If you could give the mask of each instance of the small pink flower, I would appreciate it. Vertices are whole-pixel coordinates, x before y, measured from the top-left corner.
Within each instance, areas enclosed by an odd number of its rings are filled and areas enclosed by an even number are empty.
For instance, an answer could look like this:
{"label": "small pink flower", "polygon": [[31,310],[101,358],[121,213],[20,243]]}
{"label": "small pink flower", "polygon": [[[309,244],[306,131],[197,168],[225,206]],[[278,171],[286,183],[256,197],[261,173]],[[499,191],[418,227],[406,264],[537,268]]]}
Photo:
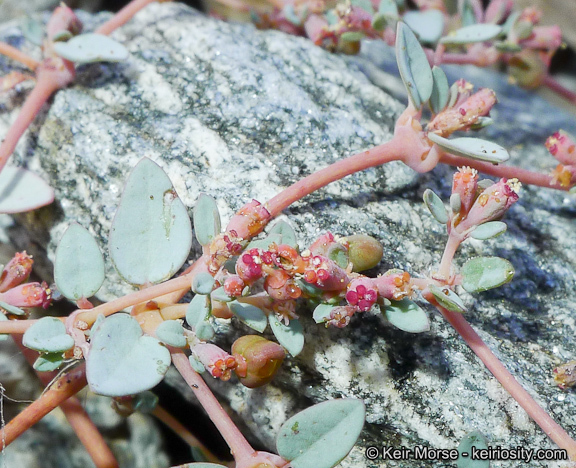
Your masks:
{"label": "small pink flower", "polygon": [[48,287],[46,282],[40,283],[35,282],[31,283],[28,283],[17,286],[3,293],[0,293],[0,300],[16,307],[39,307],[48,308],[50,304],[52,292]]}
{"label": "small pink flower", "polygon": [[566,132],[561,130],[556,132],[546,140],[545,146],[552,155],[561,163],[565,165],[576,165],[576,144]]}
{"label": "small pink flower", "polygon": [[476,170],[469,167],[460,167],[453,177],[452,194],[458,194],[461,202],[461,208],[460,212],[463,216],[469,211],[476,198],[477,192],[478,173]]}
{"label": "small pink flower", "polygon": [[315,14],[309,16],[304,25],[305,31],[307,36],[317,45],[321,45],[329,26],[327,20],[322,16]]}
{"label": "small pink flower", "polygon": [[214,378],[218,378],[224,381],[230,380],[231,375],[231,371],[235,369],[238,364],[236,358],[215,345],[208,343],[199,343],[193,347],[192,352],[197,359],[203,364],[206,369]]}
{"label": "small pink flower", "polygon": [[576,183],[576,166],[572,165],[565,166],[561,164],[559,164],[552,173],[553,182],[559,183],[562,187],[570,187]]}
{"label": "small pink flower", "polygon": [[22,283],[27,280],[32,270],[33,261],[31,256],[30,256],[24,251],[22,252],[17,252],[7,265],[4,268],[0,276],[0,292],[4,292]]}
{"label": "small pink flower", "polygon": [[397,269],[393,269],[388,271],[383,275],[376,278],[374,282],[380,296],[390,300],[401,300],[411,295],[412,294],[412,290],[409,273]]}
{"label": "small pink flower", "polygon": [[237,297],[241,296],[245,285],[244,281],[237,275],[230,275],[225,281],[223,286],[226,294],[230,297]]}
{"label": "small pink flower", "polygon": [[488,115],[490,111],[497,101],[495,93],[491,89],[483,88],[471,96],[461,103],[457,102],[454,106],[443,111],[436,115],[434,119],[428,124],[428,131],[434,132],[446,137],[458,130],[467,130],[476,123],[477,123],[480,117]]}
{"label": "small pink flower", "polygon": [[516,179],[501,179],[500,181],[487,188],[478,196],[466,217],[455,229],[461,233],[478,225],[501,218],[508,209],[519,199],[518,192],[521,186],[520,182]]}
{"label": "small pink flower", "polygon": [[261,253],[260,249],[251,249],[250,251],[242,254],[238,259],[236,263],[236,272],[241,279],[247,284],[251,284],[263,276]]}
{"label": "small pink flower", "polygon": [[345,296],[346,300],[351,306],[355,306],[358,310],[363,312],[370,310],[375,303],[378,297],[378,291],[374,285],[374,280],[370,278],[362,277],[352,281],[348,286],[347,291]]}

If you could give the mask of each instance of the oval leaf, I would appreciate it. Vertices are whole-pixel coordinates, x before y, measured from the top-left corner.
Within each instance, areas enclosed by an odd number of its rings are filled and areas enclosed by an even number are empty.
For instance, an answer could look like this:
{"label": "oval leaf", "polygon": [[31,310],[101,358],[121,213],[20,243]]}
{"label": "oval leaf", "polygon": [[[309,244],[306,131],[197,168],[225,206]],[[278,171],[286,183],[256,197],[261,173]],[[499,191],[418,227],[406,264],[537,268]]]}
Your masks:
{"label": "oval leaf", "polygon": [[211,196],[201,193],[195,205],[193,216],[195,234],[198,241],[202,246],[209,245],[212,241],[221,231],[221,223],[219,211],[215,200]]}
{"label": "oval leaf", "polygon": [[385,316],[390,323],[401,330],[411,333],[419,333],[427,331],[430,329],[430,322],[426,313],[414,302],[408,299],[404,299],[400,301],[390,301],[392,304],[385,308]]}
{"label": "oval leaf", "polygon": [[233,301],[228,304],[231,311],[238,319],[251,328],[261,333],[265,330],[268,322],[266,315],[261,309],[250,304],[240,303],[237,301]]}
{"label": "oval leaf", "polygon": [[70,300],[77,301],[82,298],[92,297],[99,289],[105,279],[105,267],[103,258],[97,243],[87,230],[75,222],[66,230],[57,248],[54,264],[54,276],[56,285],[59,291]]}
{"label": "oval leaf", "polygon": [[418,11],[409,11],[404,14],[402,19],[418,36],[418,37],[421,42],[433,44],[437,42],[442,35],[444,28],[444,15],[440,10],[434,9],[430,9],[422,12]]}
{"label": "oval leaf", "polygon": [[192,284],[192,291],[196,294],[200,294],[207,295],[211,292],[214,285],[215,281],[214,277],[208,273],[202,272],[196,275],[195,274]]}
{"label": "oval leaf", "polygon": [[0,213],[18,213],[33,210],[51,203],[54,201],[54,192],[52,188],[39,177],[26,169],[7,166],[0,173]]}
{"label": "oval leaf", "polygon": [[448,223],[448,214],[446,209],[441,199],[430,189],[426,189],[423,195],[423,199],[426,206],[429,210],[432,215],[439,223],[444,224]]}
{"label": "oval leaf", "polygon": [[170,351],[155,338],[144,335],[137,320],[127,314],[119,313],[104,319],[93,332],[91,338],[91,349],[87,359],[87,380],[92,391],[102,395],[115,397],[136,394],[152,388],[162,380],[170,365]]}
{"label": "oval leaf", "polygon": [[483,224],[474,229],[470,235],[473,238],[479,240],[484,240],[499,236],[507,230],[507,225],[500,221],[491,221]]}
{"label": "oval leaf", "polygon": [[488,41],[495,38],[502,33],[502,27],[494,24],[473,24],[460,29],[441,39],[440,42],[444,44],[454,45],[459,44],[465,44]]}
{"label": "oval leaf", "polygon": [[467,261],[460,271],[463,277],[462,287],[469,292],[479,292],[498,287],[508,282],[513,278],[515,271],[511,263],[503,258],[495,257],[478,257]]}
{"label": "oval leaf", "polygon": [[181,324],[179,320],[166,320],[159,325],[156,329],[155,333],[158,339],[164,343],[175,347],[182,348],[186,346],[187,342],[186,338],[184,334],[184,329]]}
{"label": "oval leaf", "polygon": [[494,143],[477,138],[471,138],[467,137],[450,139],[446,139],[435,133],[428,133],[428,137],[431,141],[439,146],[442,150],[455,155],[471,158],[496,164],[504,162],[509,159],[510,156],[506,149]]}
{"label": "oval leaf", "polygon": [[65,42],[56,42],[54,45],[54,51],[62,58],[78,63],[82,63],[101,62],[105,61],[110,62],[117,62],[126,60],[128,56],[128,50],[121,44],[107,36],[93,33],[89,33],[76,36]]}
{"label": "oval leaf", "polygon": [[210,304],[208,296],[199,294],[195,295],[187,308],[186,317],[186,321],[195,333],[199,339],[207,341],[211,339],[214,335],[214,330],[209,322],[210,312]]}
{"label": "oval leaf", "polygon": [[414,107],[418,109],[430,98],[433,86],[433,79],[431,69],[425,53],[411,29],[405,23],[399,22],[397,27],[396,46],[396,54],[397,62],[401,77],[407,90],[409,98]]}
{"label": "oval leaf", "polygon": [[487,440],[480,431],[475,431],[474,432],[467,434],[461,441],[457,449],[459,454],[456,464],[458,468],[490,468],[490,460],[471,459],[472,451],[472,447],[474,447],[478,450],[488,450]]}
{"label": "oval leaf", "polygon": [[64,362],[64,358],[61,352],[59,353],[48,353],[40,355],[33,364],[33,368],[37,371],[42,372],[50,372],[55,370],[59,368]]}
{"label": "oval leaf", "polygon": [[234,298],[229,296],[225,293],[224,287],[222,286],[212,291],[211,296],[212,299],[217,301],[224,302],[230,302],[234,300]]}
{"label": "oval leaf", "polygon": [[436,114],[442,111],[447,105],[450,98],[451,92],[446,75],[440,67],[435,66],[432,68],[433,80],[433,89],[430,98],[430,106],[432,111]]}
{"label": "oval leaf", "polygon": [[72,337],[66,333],[66,327],[62,321],[54,317],[44,317],[27,329],[23,336],[23,345],[31,349],[45,353],[61,353],[74,347],[74,341]]}
{"label": "oval leaf", "polygon": [[365,414],[365,408],[362,400],[350,399],[339,399],[324,402],[307,409],[287,420],[281,427],[277,440],[277,450],[280,456],[289,461],[292,468],[316,468],[333,467],[347,455],[354,445],[359,436],[364,424]]}
{"label": "oval leaf", "polygon": [[434,285],[429,285],[429,290],[434,296],[442,307],[451,311],[456,312],[462,313],[466,312],[466,308],[461,300],[458,295],[457,295],[447,287],[440,288]]}
{"label": "oval leaf", "polygon": [[280,344],[293,356],[297,356],[302,351],[304,344],[304,337],[303,328],[300,322],[296,319],[291,319],[288,326],[278,320],[275,314],[269,314],[268,320],[273,333]]}
{"label": "oval leaf", "polygon": [[168,177],[160,167],[148,158],[144,158],[135,167],[129,177],[117,212],[112,224],[109,243],[110,256],[120,275],[129,283],[139,285],[164,281],[176,273],[186,259],[190,250],[192,239],[191,224],[186,208],[178,197]]}
{"label": "oval leaf", "polygon": [[0,308],[4,309],[6,311],[11,314],[18,315],[18,316],[25,315],[26,312],[20,308],[4,302],[0,300]]}

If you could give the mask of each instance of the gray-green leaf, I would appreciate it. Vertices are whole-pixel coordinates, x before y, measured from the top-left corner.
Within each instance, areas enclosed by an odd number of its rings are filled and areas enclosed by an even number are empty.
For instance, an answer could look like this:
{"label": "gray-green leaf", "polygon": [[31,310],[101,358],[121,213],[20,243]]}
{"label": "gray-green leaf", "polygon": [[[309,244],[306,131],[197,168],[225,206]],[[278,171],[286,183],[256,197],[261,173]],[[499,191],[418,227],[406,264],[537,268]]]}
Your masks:
{"label": "gray-green leaf", "polygon": [[513,277],[515,272],[511,263],[503,258],[497,257],[478,257],[467,261],[460,271],[463,277],[462,287],[469,292],[479,292],[498,287],[510,281]]}
{"label": "gray-green leaf", "polygon": [[255,306],[249,304],[241,303],[237,301],[233,301],[229,303],[229,307],[232,312],[238,319],[251,328],[261,333],[265,330],[268,323],[267,316],[262,310]]}
{"label": "gray-green leaf", "polygon": [[466,312],[466,308],[463,303],[459,296],[457,295],[447,287],[440,287],[433,285],[429,285],[429,289],[436,299],[441,306],[453,312],[457,312],[462,313]]}
{"label": "gray-green leaf", "polygon": [[510,156],[506,149],[492,142],[476,138],[463,137],[463,138],[446,139],[435,133],[430,132],[427,136],[432,142],[436,144],[445,151],[452,154],[497,164],[507,161]]}
{"label": "gray-green leaf", "polygon": [[296,319],[291,319],[288,325],[285,325],[277,319],[276,314],[269,314],[268,320],[273,333],[280,344],[293,356],[297,356],[302,351],[304,344],[304,337],[303,328],[300,322]]}
{"label": "gray-green leaf", "polygon": [[[487,440],[480,431],[475,431],[474,432],[467,434],[461,441],[457,449],[459,454],[456,464],[457,468],[490,468],[490,460],[471,459],[472,446],[479,450],[488,450]],[[462,456],[465,452],[468,456]]]}
{"label": "gray-green leaf", "polygon": [[470,235],[473,238],[479,240],[484,240],[499,236],[506,231],[507,225],[500,221],[492,221],[480,225],[474,229]]}
{"label": "gray-green leaf", "polygon": [[430,329],[430,322],[426,313],[414,302],[408,299],[404,299],[400,301],[390,301],[391,305],[385,307],[384,313],[388,321],[393,325],[401,330],[411,333],[419,333],[427,331]]}
{"label": "gray-green leaf", "polygon": [[440,67],[436,66],[432,67],[433,81],[433,87],[429,102],[432,112],[436,114],[445,109],[448,103],[450,96],[450,89],[446,75]]}
{"label": "gray-green leaf", "polygon": [[430,9],[422,12],[418,11],[408,11],[403,16],[403,20],[418,36],[420,41],[424,43],[433,44],[439,40],[444,30],[444,16],[441,11],[434,9]]}
{"label": "gray-green leaf", "polygon": [[34,350],[45,353],[61,353],[70,349],[74,346],[74,341],[72,337],[66,333],[66,328],[63,322],[57,318],[53,317],[44,317],[27,329],[23,336],[23,345]]}
{"label": "gray-green leaf", "polygon": [[396,56],[399,70],[410,100],[414,107],[418,109],[430,98],[433,86],[433,81],[432,72],[427,58],[425,53],[416,37],[410,28],[404,22],[399,22],[397,27],[396,44]]}
{"label": "gray-green leaf", "polygon": [[457,30],[452,33],[451,34],[440,39],[440,43],[451,45],[465,44],[489,41],[499,36],[502,32],[502,27],[494,24],[473,24]]}
{"label": "gray-green leaf", "polygon": [[107,36],[93,33],[89,33],[76,36],[65,42],[56,42],[54,45],[54,51],[62,58],[78,63],[82,63],[101,62],[105,61],[110,62],[117,62],[126,60],[128,56],[128,50],[121,44]]}
{"label": "gray-green leaf", "polygon": [[195,234],[198,241],[202,246],[209,245],[212,241],[221,231],[221,223],[219,211],[215,200],[211,197],[205,194],[200,194],[195,206],[193,214],[194,228]]}
{"label": "gray-green leaf", "polygon": [[431,189],[426,189],[423,195],[423,199],[426,206],[436,221],[442,224],[446,224],[448,221],[448,214],[443,202],[442,201],[439,196],[434,193]]}

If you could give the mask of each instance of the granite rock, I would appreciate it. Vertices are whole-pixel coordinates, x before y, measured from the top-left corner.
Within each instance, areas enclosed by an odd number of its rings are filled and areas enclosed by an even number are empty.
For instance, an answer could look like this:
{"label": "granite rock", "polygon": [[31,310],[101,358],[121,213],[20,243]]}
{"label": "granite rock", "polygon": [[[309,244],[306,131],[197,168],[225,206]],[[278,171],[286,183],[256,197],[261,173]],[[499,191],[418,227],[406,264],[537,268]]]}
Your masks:
{"label": "granite rock", "polygon": [[[176,3],[149,6],[113,36],[127,45],[131,55],[125,64],[82,66],[77,83],[56,95],[49,110],[39,118],[19,147],[15,159],[43,175],[57,190],[58,209],[35,219],[49,220],[50,240],[45,243],[50,257],[67,224],[75,220],[90,229],[105,250],[107,235],[127,174],[140,158],[148,156],[164,167],[183,201],[191,209],[200,191],[215,196],[224,219],[252,198],[264,201],[303,176],[338,159],[388,140],[402,105],[378,86],[398,90],[397,79],[382,71],[385,64],[377,45],[358,59],[330,55],[305,40],[274,32],[258,32],[252,26],[221,23]],[[306,310],[300,310],[308,344],[300,356],[288,359],[275,382],[263,389],[249,390],[233,383],[210,382],[229,405],[255,440],[273,450],[274,437],[283,421],[300,409],[332,397],[359,397],[368,405],[365,431],[342,467],[421,467],[421,460],[369,461],[364,456],[366,446],[455,448],[463,435],[478,428],[495,447],[551,448],[555,446],[527,416],[436,311],[424,305],[431,318],[431,331],[417,335],[400,332],[375,315],[365,314],[340,331],[315,325]],[[551,382],[551,368],[576,356],[576,325],[571,294],[576,283],[574,198],[540,188],[526,188],[506,219],[510,228],[504,236],[486,242],[472,241],[464,245],[455,262],[460,265],[470,256],[498,254],[509,259],[517,269],[514,281],[500,290],[476,295],[463,294],[471,324],[530,393],[572,434],[576,433],[576,393],[559,391]],[[421,177],[398,162],[345,178],[295,204],[285,213],[304,247],[319,234],[329,230],[336,234],[367,233],[379,238],[384,245],[385,257],[374,273],[400,267],[414,274],[427,273],[440,259],[445,235],[420,203],[423,191],[429,186],[446,198],[449,194],[452,169],[441,167]],[[485,134],[511,149],[514,164],[548,171],[554,164],[541,143],[559,125],[576,133],[576,121],[528,93],[507,88],[503,78],[490,72],[471,71],[500,92],[501,103],[494,114],[499,125]],[[106,301],[129,290],[110,269],[100,297]],[[236,322],[219,324],[219,340],[226,344],[247,330]],[[18,109],[19,96],[12,96],[0,118],[1,132]],[[189,392],[172,371],[166,381],[185,396]],[[521,467],[526,463],[494,461],[492,467]],[[428,460],[425,466],[444,467],[444,461]],[[82,16],[92,26],[103,18]],[[532,462],[531,466],[562,466],[548,462]],[[200,254],[196,244],[190,258]]]}

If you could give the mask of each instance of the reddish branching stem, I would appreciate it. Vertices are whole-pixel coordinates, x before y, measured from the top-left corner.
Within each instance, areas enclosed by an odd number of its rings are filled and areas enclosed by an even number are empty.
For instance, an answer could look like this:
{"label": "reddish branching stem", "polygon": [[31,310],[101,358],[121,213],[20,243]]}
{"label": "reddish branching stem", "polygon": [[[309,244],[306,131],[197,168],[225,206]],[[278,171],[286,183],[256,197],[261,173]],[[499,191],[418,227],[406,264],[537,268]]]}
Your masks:
{"label": "reddish branching stem", "polygon": [[32,71],[33,71],[39,66],[40,62],[39,62],[25,54],[19,50],[3,42],[0,42],[0,54],[5,56],[24,65]]}
{"label": "reddish branching stem", "polygon": [[126,5],[126,6],[119,11],[109,20],[96,29],[94,33],[105,35],[109,35],[115,30],[131,20],[133,16],[148,5],[157,0],[134,0]]}

